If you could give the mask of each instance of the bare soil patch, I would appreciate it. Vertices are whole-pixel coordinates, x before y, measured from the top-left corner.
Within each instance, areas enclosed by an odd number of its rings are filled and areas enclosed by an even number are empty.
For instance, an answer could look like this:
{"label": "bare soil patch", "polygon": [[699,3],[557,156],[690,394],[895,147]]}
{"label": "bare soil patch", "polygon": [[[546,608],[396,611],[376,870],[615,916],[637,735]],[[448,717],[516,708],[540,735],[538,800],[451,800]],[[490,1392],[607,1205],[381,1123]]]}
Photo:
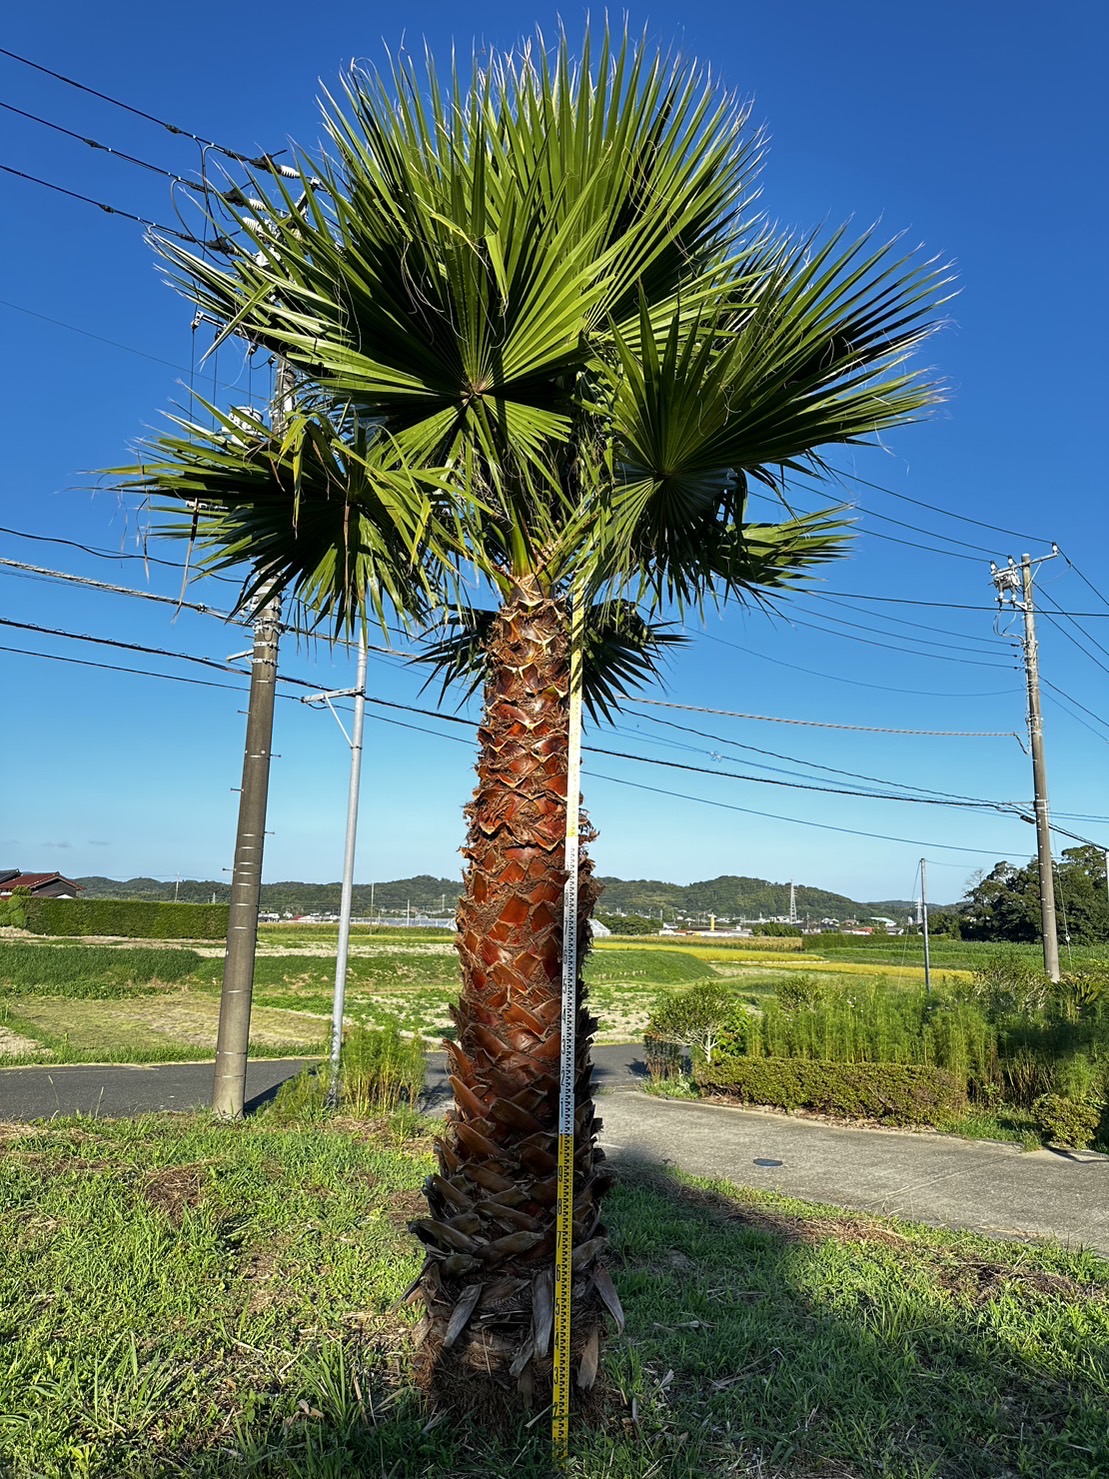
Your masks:
{"label": "bare soil patch", "polygon": [[7,1028],[0,1026],[0,1058],[35,1053],[45,1057],[49,1054],[49,1050],[43,1049],[40,1044]]}

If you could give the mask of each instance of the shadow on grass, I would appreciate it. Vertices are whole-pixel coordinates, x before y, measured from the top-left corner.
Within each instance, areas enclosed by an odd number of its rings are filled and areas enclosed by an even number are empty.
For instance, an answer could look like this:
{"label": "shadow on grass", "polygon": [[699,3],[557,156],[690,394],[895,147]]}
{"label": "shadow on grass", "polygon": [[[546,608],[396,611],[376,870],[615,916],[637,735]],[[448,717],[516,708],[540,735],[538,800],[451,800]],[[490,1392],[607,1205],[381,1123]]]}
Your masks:
{"label": "shadow on grass", "polygon": [[[571,1472],[585,1479],[699,1479],[703,1476],[759,1475],[761,1479],[839,1479],[880,1473],[893,1479],[996,1479],[1002,1475],[1081,1479],[1109,1473],[1106,1405],[1109,1364],[1109,1264],[1090,1255],[940,1233],[681,1178],[661,1166],[622,1165],[622,1181],[608,1201],[613,1269],[629,1321],[626,1336],[610,1341],[605,1361],[604,1420],[594,1428],[574,1427]],[[407,1356],[349,1338],[325,1341],[303,1356],[279,1387],[260,1393],[217,1447],[167,1456],[150,1472],[213,1479],[246,1474],[322,1479],[363,1473],[388,1477],[549,1475],[546,1417],[498,1439],[473,1412],[431,1412],[407,1383]]]}

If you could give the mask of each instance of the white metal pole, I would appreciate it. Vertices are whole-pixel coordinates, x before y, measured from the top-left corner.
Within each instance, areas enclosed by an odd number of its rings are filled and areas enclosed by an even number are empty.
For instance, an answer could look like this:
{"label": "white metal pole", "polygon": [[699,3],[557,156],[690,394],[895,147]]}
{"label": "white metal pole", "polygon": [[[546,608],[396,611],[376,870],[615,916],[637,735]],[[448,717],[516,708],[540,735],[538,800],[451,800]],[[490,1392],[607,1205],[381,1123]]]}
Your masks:
{"label": "white metal pole", "polygon": [[924,949],[924,962],[926,994],[930,996],[930,957],[929,924],[926,885],[926,861],[923,857],[920,862],[921,878],[921,906]]}
{"label": "white metal pole", "polygon": [[355,862],[365,706],[365,692],[367,665],[367,646],[363,630],[359,644],[354,716],[350,745],[351,759],[345,848],[333,1004],[330,1062],[327,1102],[332,1108],[337,1104],[339,1095],[346,981],[352,908],[352,896]]}

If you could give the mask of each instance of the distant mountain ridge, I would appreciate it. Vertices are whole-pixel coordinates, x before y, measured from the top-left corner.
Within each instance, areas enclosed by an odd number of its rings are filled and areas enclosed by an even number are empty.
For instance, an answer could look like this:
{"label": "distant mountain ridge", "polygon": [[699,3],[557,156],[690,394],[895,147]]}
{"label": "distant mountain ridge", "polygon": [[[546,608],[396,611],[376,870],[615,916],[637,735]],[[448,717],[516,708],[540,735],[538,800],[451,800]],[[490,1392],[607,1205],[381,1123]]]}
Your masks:
{"label": "distant mountain ridge", "polygon": [[[604,887],[600,911],[667,915],[709,913],[732,917],[785,916],[789,908],[790,885],[746,876],[723,875],[718,878],[682,885],[655,880],[624,880],[613,877],[599,878]],[[419,875],[409,878],[354,886],[353,905],[355,915],[366,915],[373,911],[438,913],[453,909],[460,889],[460,879]],[[124,899],[193,902],[228,902],[231,888],[227,882],[182,879],[179,884],[146,877],[118,880],[95,876],[75,880],[84,886],[87,898]],[[834,892],[796,884],[796,911],[801,919],[890,917],[898,919],[912,912],[914,904],[907,900],[856,901]],[[288,881],[262,884],[261,901],[264,911],[303,913],[338,913],[341,884]]]}

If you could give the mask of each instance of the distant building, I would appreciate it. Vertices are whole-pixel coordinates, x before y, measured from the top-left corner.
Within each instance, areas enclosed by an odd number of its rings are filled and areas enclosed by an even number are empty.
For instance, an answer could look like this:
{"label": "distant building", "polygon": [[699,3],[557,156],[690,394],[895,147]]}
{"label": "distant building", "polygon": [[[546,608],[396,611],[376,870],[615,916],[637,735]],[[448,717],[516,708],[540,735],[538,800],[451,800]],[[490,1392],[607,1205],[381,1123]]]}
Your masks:
{"label": "distant building", "polygon": [[84,891],[84,887],[63,877],[60,873],[25,873],[18,869],[0,870],[0,898],[10,897],[16,888],[27,889],[34,897],[61,898],[75,898],[79,893]]}

